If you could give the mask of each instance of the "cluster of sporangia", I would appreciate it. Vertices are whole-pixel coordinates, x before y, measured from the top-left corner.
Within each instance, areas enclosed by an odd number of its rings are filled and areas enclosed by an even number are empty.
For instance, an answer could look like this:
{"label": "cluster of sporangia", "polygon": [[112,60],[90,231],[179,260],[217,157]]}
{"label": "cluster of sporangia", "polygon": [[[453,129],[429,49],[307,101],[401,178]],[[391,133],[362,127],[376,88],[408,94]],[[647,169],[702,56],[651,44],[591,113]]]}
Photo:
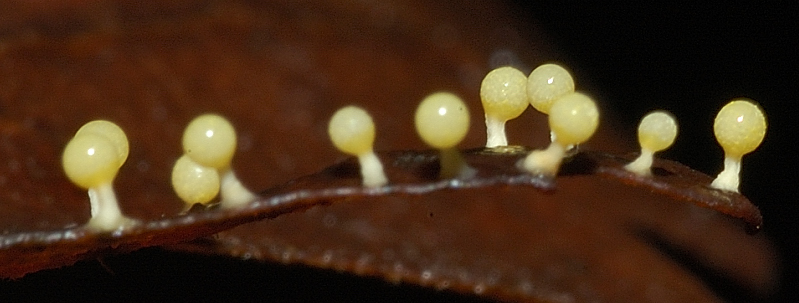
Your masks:
{"label": "cluster of sporangia", "polygon": [[[538,66],[528,77],[513,67],[500,67],[487,74],[482,83],[480,94],[485,113],[487,130],[487,148],[500,148],[508,145],[504,129],[505,122],[520,116],[530,103],[536,110],[548,115],[552,143],[545,149],[532,151],[519,166],[531,174],[552,177],[557,174],[563,158],[571,148],[588,140],[596,130],[599,122],[599,113],[595,102],[589,97],[575,90],[573,77],[562,67],[554,63]],[[230,167],[236,145],[236,134],[231,124],[222,116],[207,114],[195,118],[187,127],[183,136],[184,155],[175,162],[172,174],[172,183],[177,195],[189,205],[210,203],[221,191],[220,206],[228,208],[242,206],[256,199],[255,195],[241,185]],[[113,231],[136,223],[120,213],[112,187],[112,182],[119,168],[127,159],[128,143],[124,132],[112,122],[97,120],[84,125],[66,147],[63,156],[65,174],[76,184],[89,190],[92,217],[87,226],[98,231]],[[430,95],[421,102],[415,113],[415,126],[422,140],[440,152],[440,178],[471,178],[475,172],[463,159],[456,147],[467,134],[470,122],[468,108],[458,96],[447,92],[438,92]],[[766,122],[762,110],[749,100],[734,100],[723,107],[715,119],[714,130],[717,140],[725,151],[724,169],[712,183],[712,187],[722,190],[738,192],[741,157],[759,146],[765,134]],[[388,184],[381,162],[374,152],[375,126],[368,113],[357,106],[347,106],[337,111],[330,120],[328,131],[332,142],[342,152],[358,157],[365,187],[379,187]],[[641,156],[627,165],[626,169],[643,177],[649,177],[654,153],[669,148],[677,135],[677,125],[672,115],[663,111],[654,111],[643,118],[638,128]]]}

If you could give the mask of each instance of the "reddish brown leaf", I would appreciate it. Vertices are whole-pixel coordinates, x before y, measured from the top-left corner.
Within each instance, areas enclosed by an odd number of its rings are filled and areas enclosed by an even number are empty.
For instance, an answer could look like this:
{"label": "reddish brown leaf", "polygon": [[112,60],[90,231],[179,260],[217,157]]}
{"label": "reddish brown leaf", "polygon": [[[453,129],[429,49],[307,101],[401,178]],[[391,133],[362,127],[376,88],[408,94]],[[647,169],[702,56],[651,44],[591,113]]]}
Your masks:
{"label": "reddish brown leaf", "polygon": [[[201,241],[199,248],[240,257],[297,262],[397,280],[495,296],[502,299],[533,299],[543,301],[581,301],[596,298],[614,301],[648,299],[654,287],[662,299],[673,301],[707,301],[715,297],[689,270],[666,258],[669,252],[658,245],[671,246],[726,277],[759,293],[770,288],[771,261],[768,243],[746,235],[735,221],[716,212],[743,219],[753,231],[761,225],[760,211],[740,195],[707,188],[710,178],[671,161],[658,161],[655,177],[644,180],[622,169],[627,160],[594,153],[580,153],[567,160],[558,179],[531,176],[515,167],[528,151],[518,148],[506,154],[474,149],[465,155],[469,164],[479,172],[475,178],[460,180],[438,180],[436,153],[397,152],[383,156],[391,184],[377,189],[361,188],[356,161],[351,160],[263,193],[264,198],[238,210],[199,210],[186,215],[157,220],[108,236],[93,234],[80,227],[56,232],[28,232],[0,237],[0,274],[12,277],[41,268],[60,266],[115,250],[121,252],[149,246],[175,243],[221,231],[236,225],[322,204],[331,206],[221,233],[217,244]],[[720,245],[739,249],[735,255],[715,248]],[[607,282],[622,283],[628,290],[618,294],[620,285]],[[647,267],[647,272],[621,270]],[[196,246],[177,245],[183,249],[198,250]]]}
{"label": "reddish brown leaf", "polygon": [[[80,259],[128,251],[143,246],[185,241],[245,222],[293,210],[298,205],[240,213],[212,211],[177,217],[182,206],[168,184],[170,167],[180,154],[179,138],[183,127],[193,116],[210,110],[231,118],[241,134],[235,166],[239,175],[252,189],[268,188],[311,173],[342,157],[328,144],[324,128],[331,113],[340,106],[355,103],[365,106],[375,117],[378,128],[377,150],[423,149],[412,129],[411,114],[418,99],[433,90],[446,89],[460,93],[472,106],[473,131],[462,146],[480,146],[483,140],[476,92],[490,58],[513,62],[512,54],[534,65],[547,48],[534,27],[508,19],[507,8],[493,4],[427,4],[383,2],[358,4],[188,1],[144,6],[122,1],[76,1],[58,5],[8,2],[0,5],[0,153],[5,165],[0,165],[0,227],[3,232],[2,268],[11,276]],[[475,290],[502,298],[567,296],[631,299],[659,289],[641,289],[659,273],[667,273],[679,279],[658,284],[668,290],[684,284],[685,288],[674,296],[713,297],[704,283],[673,260],[695,260],[756,292],[766,292],[773,286],[772,251],[762,238],[746,236],[737,221],[696,205],[710,206],[755,225],[760,220],[749,204],[724,196],[707,199],[706,176],[688,177],[680,173],[661,177],[682,189],[665,193],[693,202],[680,202],[647,193],[644,187],[630,186],[600,178],[570,175],[558,180],[555,194],[544,194],[529,186],[488,186],[490,192],[499,191],[509,196],[484,198],[476,189],[445,190],[411,198],[344,202],[237,228],[201,249],[202,253],[217,252],[242,256],[254,253],[265,259],[281,260],[288,251],[290,260],[428,285],[447,283],[455,290],[471,292]],[[131,155],[115,183],[125,214],[151,224],[118,238],[86,234],[79,228],[89,217],[87,197],[65,179],[60,167],[60,150],[81,124],[100,117],[119,123],[131,139]],[[282,225],[324,229],[328,209],[337,217],[336,226],[359,220],[377,224],[408,221],[374,205],[403,209],[411,206],[436,208],[432,218],[414,216],[425,224],[442,221],[455,246],[445,242],[415,249],[428,257],[410,256],[397,243],[375,242],[367,250],[344,229],[333,228],[325,248],[307,247],[305,234],[283,236]],[[529,115],[510,124],[511,142],[541,147],[548,139],[543,116]],[[595,149],[616,152],[635,149],[613,134],[613,124],[604,121],[597,137],[589,145]],[[555,218],[571,219],[532,229],[512,230],[508,237],[487,238],[485,244],[465,241],[469,236],[531,223],[539,224]],[[408,271],[395,272],[394,263],[376,262],[366,267],[359,265],[360,251],[376,256],[379,250],[395,252],[389,261],[401,262]],[[514,266],[526,263],[519,257],[526,246],[552,258],[550,264],[537,263],[528,272]],[[331,178],[310,182],[323,188],[354,187],[356,178]],[[531,243],[514,247],[503,258],[510,243],[525,243],[523,235],[561,245],[545,251]],[[503,223],[504,215],[526,207],[549,211]],[[612,169],[596,174],[642,184]],[[584,211],[607,205],[616,206],[603,217]],[[481,261],[469,252],[489,253],[496,258]],[[523,202],[520,196],[540,197],[542,204]],[[412,233],[403,233],[394,239],[420,239]],[[254,238],[251,229],[270,232]],[[674,171],[673,164],[663,162],[664,171]],[[631,284],[610,284],[617,277]],[[492,214],[497,218],[481,219],[481,212]],[[563,230],[549,228],[575,222]],[[47,235],[59,235],[66,240],[47,239]],[[453,197],[469,208],[457,208]],[[198,250],[196,243],[180,249]],[[486,212],[486,206],[499,208],[497,212]],[[623,248],[609,246],[616,241],[623,243]],[[289,193],[305,188],[282,188]],[[394,224],[379,232],[393,232]],[[552,265],[554,270],[535,270]]]}

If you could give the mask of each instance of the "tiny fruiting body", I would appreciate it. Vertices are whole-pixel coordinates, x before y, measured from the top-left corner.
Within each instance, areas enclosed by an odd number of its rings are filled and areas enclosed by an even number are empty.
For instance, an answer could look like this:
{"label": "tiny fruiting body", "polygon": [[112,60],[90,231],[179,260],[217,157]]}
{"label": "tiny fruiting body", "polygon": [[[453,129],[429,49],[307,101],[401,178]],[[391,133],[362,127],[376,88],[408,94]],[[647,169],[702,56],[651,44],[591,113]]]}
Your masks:
{"label": "tiny fruiting body", "polygon": [[[258,197],[244,187],[235,175],[232,169],[232,159],[236,149],[237,140],[236,133],[231,123],[222,116],[215,114],[204,114],[191,121],[185,130],[182,139],[184,155],[197,165],[216,170],[219,178],[219,190],[221,197],[220,205],[225,208],[234,208],[242,206],[254,200]],[[195,174],[195,180],[199,183],[193,186],[183,183],[175,184],[174,179],[175,170],[179,175],[183,173],[190,175],[196,173],[185,167],[191,166],[179,160],[173,169],[173,186],[177,192],[184,190],[197,190],[193,193],[183,192],[182,197],[201,197],[206,198],[210,193],[214,192],[213,188],[204,188],[200,184],[204,184],[214,178],[201,173]],[[184,202],[191,204],[196,202],[184,199]],[[187,180],[179,177],[178,180]]]}
{"label": "tiny fruiting body", "polygon": [[597,129],[599,121],[599,112],[595,103],[590,97],[578,92],[574,92],[559,98],[550,109],[548,120],[550,128],[555,137],[547,149],[533,151],[526,157],[523,163],[524,169],[532,174],[554,177],[558,171],[568,146],[581,144],[589,139]]}
{"label": "tiny fruiting body", "polygon": [[[549,63],[551,64],[544,64],[534,69],[528,77],[528,81],[526,86],[529,103],[538,111],[548,115],[552,106],[558,99],[576,91],[573,78],[569,72],[563,67],[557,64]],[[550,132],[550,137],[553,142],[557,139],[555,132]],[[567,146],[566,149],[571,149],[572,146]]]}
{"label": "tiny fruiting body", "polygon": [[440,178],[469,178],[475,171],[466,164],[456,147],[465,137],[468,132],[470,121],[469,110],[460,97],[448,92],[436,92],[426,97],[419,105],[415,113],[415,125],[417,132],[426,144],[440,151]]}
{"label": "tiny fruiting body", "polygon": [[67,144],[62,155],[62,165],[66,175],[72,182],[80,187],[88,190],[91,208],[91,218],[86,227],[101,232],[110,232],[131,225],[134,221],[126,217],[121,213],[113,187],[113,181],[117,174],[119,169],[126,160],[129,152],[128,141],[123,131],[116,125],[108,121],[98,120],[85,124]]}
{"label": "tiny fruiting body", "polygon": [[347,106],[338,110],[332,117],[328,126],[328,134],[334,146],[344,153],[358,157],[364,186],[369,187],[377,187],[385,185],[388,181],[383,170],[383,166],[373,150],[373,146],[375,138],[375,125],[370,115],[364,109],[354,106]]}
{"label": "tiny fruiting body", "polygon": [[765,117],[761,108],[750,100],[741,99],[729,102],[718,113],[714,122],[714,131],[716,139],[723,149],[725,154],[724,169],[710,185],[715,188],[729,191],[738,192],[742,156],[755,150],[761,143],[765,135],[767,124]]}
{"label": "tiny fruiting body", "polygon": [[195,162],[187,155],[184,155],[177,160],[173,168],[171,179],[173,188],[179,197],[185,202],[190,205],[197,203],[204,204],[208,203],[216,197],[220,190],[220,178],[216,168],[207,167]]}
{"label": "tiny fruiting body", "polygon": [[504,66],[493,70],[486,75],[481,84],[480,94],[481,100],[485,114],[485,120],[487,131],[487,140],[486,147],[490,148],[495,147],[508,145],[507,138],[505,131],[505,125],[508,120],[514,119],[521,115],[529,104],[526,90],[527,78],[521,71],[509,66]]}
{"label": "tiny fruiting body", "polygon": [[102,136],[95,134],[82,134],[84,135],[74,137],[69,142],[65,148],[62,160],[63,167],[68,178],[77,185],[85,189],[92,188],[104,183],[109,183],[113,181],[123,161],[120,161],[116,148],[109,140]]}
{"label": "tiny fruiting body", "polygon": [[229,167],[236,149],[237,139],[236,133],[230,122],[222,116],[214,114],[204,114],[193,119],[185,129],[182,139],[184,154],[188,155],[192,160],[204,166],[222,169]]}
{"label": "tiny fruiting body", "polygon": [[664,150],[672,145],[676,137],[678,130],[677,124],[675,119],[670,113],[663,111],[655,111],[646,115],[641,121],[638,127],[638,140],[641,147],[641,154],[637,159],[625,166],[627,170],[643,176],[651,175],[651,168],[653,161],[654,153]]}
{"label": "tiny fruiting body", "polygon": [[549,114],[552,106],[557,99],[575,91],[575,86],[574,81],[571,75],[566,69],[559,65],[555,64],[543,64],[532,71],[528,78],[526,89],[530,104],[537,110],[545,114]]}
{"label": "tiny fruiting body", "polygon": [[102,136],[109,140],[116,149],[117,151],[117,157],[122,161],[119,161],[119,166],[123,165],[129,154],[129,145],[127,137],[122,129],[114,123],[106,120],[94,120],[85,124],[76,132],[75,137],[77,137],[83,134],[94,134]]}

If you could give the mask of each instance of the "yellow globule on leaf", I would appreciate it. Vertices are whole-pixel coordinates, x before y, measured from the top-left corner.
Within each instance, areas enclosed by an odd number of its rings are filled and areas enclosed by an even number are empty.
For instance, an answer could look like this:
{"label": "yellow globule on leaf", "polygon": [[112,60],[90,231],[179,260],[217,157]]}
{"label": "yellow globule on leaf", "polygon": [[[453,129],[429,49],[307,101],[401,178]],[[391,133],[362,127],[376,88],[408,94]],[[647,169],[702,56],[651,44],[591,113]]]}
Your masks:
{"label": "yellow globule on leaf", "polygon": [[104,136],[92,133],[84,133],[74,137],[66,146],[62,156],[62,165],[67,176],[73,183],[85,189],[93,188],[105,183],[112,182],[118,171],[121,165],[117,146]]}
{"label": "yellow globule on leaf", "polygon": [[549,123],[551,130],[555,133],[557,142],[565,146],[579,144],[588,140],[594,133],[598,127],[599,119],[599,111],[594,101],[590,98],[582,93],[574,92],[560,98],[552,105],[549,115]]}
{"label": "yellow globule on leaf", "polygon": [[575,86],[574,81],[570,73],[564,68],[556,64],[543,64],[532,71],[529,76],[526,88],[530,104],[537,110],[548,115],[555,100],[567,94],[575,91]]}
{"label": "yellow globule on leaf", "polygon": [[415,115],[415,125],[418,133],[424,142],[433,147],[439,149],[445,149],[452,148],[462,141],[468,132],[470,122],[470,118],[468,109],[462,100],[457,96],[448,92],[437,92],[426,97],[417,108]]}
{"label": "yellow globule on leaf", "polygon": [[183,136],[182,141],[184,152],[187,155],[194,161],[201,165],[218,169],[222,169],[230,166],[233,157],[236,149],[237,139],[235,131],[233,127],[229,121],[223,117],[215,114],[204,114],[191,121],[185,130]]}
{"label": "yellow globule on leaf", "polygon": [[375,126],[371,117],[365,110],[355,106],[347,106],[338,110],[331,119],[328,126],[328,133],[332,142],[336,148],[345,153],[352,155],[361,155],[372,151],[375,138]]}
{"label": "yellow globule on leaf", "polygon": [[118,157],[120,160],[119,166],[123,165],[127,158],[129,153],[129,145],[127,137],[123,130],[119,126],[112,122],[105,120],[95,120],[83,125],[76,133],[75,137],[89,133],[102,136],[109,140],[116,148]]}
{"label": "yellow globule on leaf", "polygon": [[714,132],[717,140],[729,157],[740,158],[745,154],[749,153],[758,147],[764,138],[767,127],[766,120],[762,110],[753,102],[746,100],[733,100],[722,108],[717,115],[714,122]]}
{"label": "yellow globule on leaf", "polygon": [[678,129],[676,122],[673,116],[666,112],[662,111],[654,111],[645,116],[641,121],[638,128],[638,139],[641,147],[649,150],[655,152],[663,150],[672,145],[676,137]]}
{"label": "yellow globule on leaf", "polygon": [[203,166],[193,161],[186,155],[178,159],[173,167],[171,179],[173,188],[179,197],[185,202],[189,204],[200,203],[207,203],[216,197],[220,190],[220,177],[216,169]]}
{"label": "yellow globule on leaf", "polygon": [[509,66],[504,66],[493,70],[486,75],[481,84],[480,94],[483,107],[486,115],[504,121],[516,118],[521,115],[528,105],[526,86],[527,82],[527,78],[521,71]]}

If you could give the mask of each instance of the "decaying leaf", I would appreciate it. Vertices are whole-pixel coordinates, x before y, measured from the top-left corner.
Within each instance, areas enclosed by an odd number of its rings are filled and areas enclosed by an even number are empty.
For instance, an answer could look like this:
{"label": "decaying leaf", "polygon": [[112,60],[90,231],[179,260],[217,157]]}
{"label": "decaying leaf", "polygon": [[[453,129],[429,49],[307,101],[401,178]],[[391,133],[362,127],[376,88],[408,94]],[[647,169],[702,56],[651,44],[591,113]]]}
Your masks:
{"label": "decaying leaf", "polygon": [[[770,255],[767,244],[742,232],[743,227],[730,217],[738,217],[754,231],[762,224],[759,211],[741,195],[707,188],[710,178],[671,161],[658,161],[657,175],[644,181],[621,167],[630,160],[583,152],[568,158],[558,179],[530,175],[516,167],[528,151],[520,148],[503,153],[475,149],[464,155],[477,174],[474,178],[438,180],[438,163],[436,153],[397,152],[382,156],[391,184],[378,188],[362,188],[356,162],[351,160],[262,193],[264,197],[239,210],[201,209],[185,215],[149,221],[111,235],[95,234],[81,227],[49,232],[28,232],[0,237],[3,276],[12,277],[35,270],[71,264],[79,259],[98,256],[111,251],[122,252],[155,245],[172,244],[174,248],[222,253],[240,257],[303,263],[402,281],[494,296],[500,299],[530,299],[543,301],[626,300],[650,299],[654,287],[659,298],[674,301],[709,301],[715,296],[678,262],[668,261],[670,249],[683,252],[691,259],[732,281],[732,286],[748,288],[755,294],[769,289]],[[224,230],[242,223],[269,218],[319,205],[330,205],[253,225],[247,225],[218,235],[219,240],[174,244]],[[735,255],[715,248],[720,245],[739,249]],[[645,268],[645,272],[626,272],[625,268]],[[618,294],[619,283],[629,290]]]}
{"label": "decaying leaf", "polygon": [[[448,89],[463,95],[472,107],[473,126],[482,119],[475,93],[490,64],[518,64],[547,54],[536,29],[505,19],[507,8],[497,4],[428,4],[386,2],[357,4],[189,1],[144,6],[122,1],[86,1],[52,6],[24,2],[3,4],[0,14],[0,156],[5,165],[0,166],[0,272],[9,278],[40,269],[162,244],[173,250],[304,264],[509,300],[637,300],[642,299],[713,300],[731,286],[741,290],[742,298],[760,298],[773,289],[775,272],[772,247],[760,236],[747,236],[743,225],[760,226],[759,211],[741,196],[722,194],[707,188],[708,178],[667,160],[659,162],[655,183],[626,174],[617,168],[625,159],[594,153],[578,154],[554,183],[522,174],[514,167],[519,155],[486,155],[472,149],[468,159],[483,168],[481,176],[463,183],[435,180],[434,155],[426,152],[383,152],[394,191],[367,193],[360,189],[351,159],[314,174],[342,157],[330,146],[325,133],[326,121],[338,106],[362,104],[374,115],[378,129],[377,150],[422,150],[411,125],[415,103],[432,90]],[[212,110],[233,120],[241,136],[235,162],[236,173],[253,189],[271,188],[252,209],[236,211],[209,210],[180,215],[183,206],[169,187],[170,166],[180,155],[181,130],[192,117]],[[86,194],[69,183],[60,169],[60,151],[81,124],[98,117],[113,120],[128,132],[132,154],[114,184],[125,213],[145,223],[123,235],[95,235],[80,228],[90,218]],[[549,139],[542,115],[526,115],[508,126],[512,142],[540,147]],[[588,148],[613,152],[630,152],[635,146],[613,134],[612,122],[606,121]],[[484,139],[475,126],[463,146],[479,146]],[[254,224],[235,225],[277,216]],[[225,230],[210,238],[196,238]],[[327,205],[298,211],[320,203]]]}

